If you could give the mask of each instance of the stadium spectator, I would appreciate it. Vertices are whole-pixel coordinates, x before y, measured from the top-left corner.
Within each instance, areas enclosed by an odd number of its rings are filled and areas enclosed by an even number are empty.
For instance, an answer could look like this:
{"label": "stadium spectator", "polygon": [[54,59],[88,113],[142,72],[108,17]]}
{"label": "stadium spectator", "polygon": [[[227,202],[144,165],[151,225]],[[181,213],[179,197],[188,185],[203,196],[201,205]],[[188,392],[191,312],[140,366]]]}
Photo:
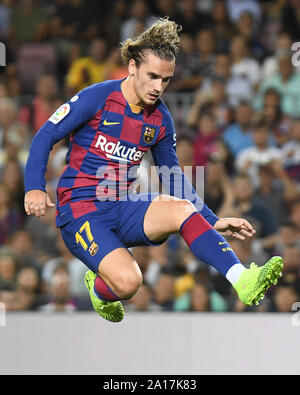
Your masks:
{"label": "stadium spectator", "polygon": [[201,27],[206,27],[210,22],[210,15],[206,15],[197,8],[197,0],[183,0],[177,3],[179,8],[177,16],[175,19],[177,23],[183,27],[184,32],[188,33],[195,37],[197,33]]}
{"label": "stadium spectator", "polygon": [[236,25],[238,33],[242,35],[245,39],[248,44],[251,55],[257,60],[258,60],[260,63],[265,56],[265,50],[262,43],[260,38],[257,24],[255,24],[255,21],[251,12],[243,12],[239,18]]}
{"label": "stadium spectator", "polygon": [[81,57],[74,62],[71,66],[66,77],[66,81],[67,93],[70,96],[74,94],[80,90],[94,83],[103,81],[106,75],[106,66],[107,46],[106,41],[102,38],[98,38],[93,40],[90,46],[88,56]]}
{"label": "stadium spectator", "polygon": [[[39,218],[30,217],[26,218],[25,228],[29,233],[31,237],[34,241],[35,249],[35,255],[39,261],[44,263],[51,259],[55,258],[59,252],[57,243],[58,237],[53,211],[49,210],[43,217]],[[48,188],[48,194],[50,191],[49,186]]]}
{"label": "stadium spectator", "polygon": [[179,81],[172,86],[172,90],[182,92],[192,92],[199,87],[202,83],[205,77],[209,76],[213,70],[213,66],[215,55],[214,53],[215,49],[215,39],[213,30],[209,28],[204,28],[196,32],[195,41],[195,51],[194,55],[190,57],[189,61],[186,65],[186,69],[184,73],[181,81]]}
{"label": "stadium spectator", "polygon": [[4,69],[4,78],[8,93],[8,97],[12,98],[19,104],[22,100],[22,96],[21,81],[18,75],[16,67],[17,66],[13,63],[9,63]]}
{"label": "stadium spectator", "polygon": [[181,32],[180,35],[181,40],[180,44],[181,46],[181,50],[177,58],[176,62],[176,66],[173,77],[171,81],[169,86],[167,87],[166,92],[183,92],[185,89],[185,84],[181,82],[185,77],[189,75],[188,71],[190,62],[192,61],[195,55],[194,40],[193,36],[190,34],[185,32]]}
{"label": "stadium spectator", "polygon": [[0,186],[0,244],[1,246],[8,243],[10,237],[23,223],[23,214],[16,208],[12,207],[13,201],[10,196],[9,192],[6,186],[1,183]]}
{"label": "stadium spectator", "polygon": [[278,167],[282,162],[282,157],[281,152],[278,148],[271,145],[271,137],[270,132],[266,123],[263,119],[259,119],[254,123],[253,130],[253,138],[254,146],[241,150],[237,156],[235,161],[235,165],[237,172],[243,173],[247,173],[251,177],[252,183],[254,187],[258,187],[259,183],[258,172],[259,166],[264,165],[270,164],[272,162]]}
{"label": "stadium spectator", "polygon": [[6,40],[9,36],[10,32],[10,23],[12,10],[11,9],[12,4],[12,0],[5,0],[1,2],[0,7],[0,40],[2,41]]}
{"label": "stadium spectator", "polygon": [[300,117],[292,123],[292,129],[290,139],[281,147],[282,151],[283,159],[283,163],[289,175],[294,181],[300,189]]}
{"label": "stadium spectator", "polygon": [[216,49],[219,53],[224,51],[228,52],[229,48],[230,41],[233,36],[234,32],[234,27],[230,20],[227,7],[226,8],[226,3],[222,0],[215,0],[211,12],[212,23],[211,23],[214,28],[216,39]]}
{"label": "stadium spectator", "polygon": [[23,94],[33,94],[38,78],[44,74],[55,74],[57,67],[57,48],[49,42],[43,42],[41,43],[28,43],[23,45],[17,53],[16,64],[17,81],[19,82],[21,90]]}
{"label": "stadium spectator", "polygon": [[16,254],[11,248],[7,247],[1,247],[0,250],[0,289],[4,288],[8,285],[12,286],[15,284],[18,268],[20,263]]}
{"label": "stadium spectator", "polygon": [[283,26],[282,21],[282,10],[284,2],[280,1],[274,1],[269,2],[265,2],[262,8],[262,21],[260,25],[260,37],[268,56],[276,51],[279,36],[286,30],[286,26]]}
{"label": "stadium spectator", "polygon": [[279,233],[278,234],[278,238],[275,247],[276,254],[282,256],[283,252],[285,248],[292,245],[296,245],[300,248],[300,243],[299,236],[297,233],[297,229],[294,225],[290,220],[286,220],[285,222],[281,224]]}
{"label": "stadium spectator", "polygon": [[171,20],[175,20],[176,22],[177,14],[177,10],[176,5],[177,1],[175,0],[155,0],[155,5],[154,10],[155,8],[155,14],[161,17],[169,16],[170,21]]}
{"label": "stadium spectator", "polygon": [[222,138],[224,142],[228,148],[231,154],[235,157],[244,149],[254,146],[252,128],[252,117],[253,113],[251,103],[246,101],[241,101],[237,107],[235,111],[235,122],[227,127],[224,131]]}
{"label": "stadium spectator", "polygon": [[230,52],[232,60],[231,72],[233,76],[237,76],[241,77],[246,78],[251,85],[253,92],[254,92],[258,89],[261,79],[261,68],[259,62],[254,58],[250,52],[248,44],[245,39],[242,35],[235,35],[231,42],[230,48]]}
{"label": "stadium spectator", "polygon": [[[280,54],[291,49],[293,43],[290,35],[286,32],[281,32],[278,36],[276,40],[276,47],[274,53],[266,58],[263,62],[262,65],[262,80],[264,81],[275,75],[278,71],[278,58]],[[300,66],[296,67],[296,68],[299,73],[300,70]]]}
{"label": "stadium spectator", "polygon": [[151,289],[148,284],[144,282],[141,286],[137,292],[132,298],[128,300],[125,306],[126,311],[159,311],[159,307],[152,301],[153,297],[153,293]]}
{"label": "stadium spectator", "polygon": [[272,75],[261,84],[259,89],[258,96],[255,101],[255,107],[257,110],[261,110],[262,106],[263,95],[267,89],[272,88],[276,89],[280,93],[282,110],[283,114],[293,117],[300,116],[300,105],[298,95],[300,88],[300,73],[296,72],[291,62],[292,53],[289,51],[282,51],[277,55],[278,63],[278,72]]}
{"label": "stadium spectator", "polygon": [[[290,244],[284,247],[283,256],[285,260],[285,269],[282,277],[279,281],[283,284],[287,284],[292,285],[296,287],[299,287],[300,281],[299,283],[300,277],[300,250],[298,244]],[[299,288],[296,290],[300,291]]]}
{"label": "stadium spectator", "polygon": [[19,162],[15,158],[7,160],[1,170],[1,176],[3,184],[5,185],[9,192],[11,201],[12,201],[12,206],[22,211],[23,205],[24,191],[23,172],[22,168]]}
{"label": "stadium spectator", "polygon": [[24,123],[33,129],[33,133],[36,133],[40,128],[63,102],[58,96],[58,83],[57,79],[54,75],[48,74],[44,74],[39,77],[36,84],[36,93],[34,99],[28,104],[23,106],[20,110],[19,117],[20,121]]}
{"label": "stadium spectator", "polygon": [[193,311],[211,311],[210,293],[206,284],[203,284],[200,283],[196,284],[191,293],[191,305],[190,309]]}
{"label": "stadium spectator", "polygon": [[[181,255],[183,262],[181,263],[185,266],[182,266],[182,273],[178,274],[176,279],[175,282],[175,294],[176,300],[174,308],[176,310],[183,310],[182,305],[182,300],[185,299],[186,295],[192,291],[195,286],[195,282],[194,273],[188,271],[187,262],[188,261],[184,262],[183,258],[185,258],[182,256],[185,251],[186,250],[182,248],[182,249],[178,251],[181,251]],[[195,262],[194,260],[191,262]],[[179,302],[180,300],[180,304],[179,306]]]}
{"label": "stadium spectator", "polygon": [[143,246],[137,246],[132,248],[132,253],[135,259],[138,263],[142,273],[144,275],[147,271],[149,267],[151,258],[151,250]]}
{"label": "stadium spectator", "polygon": [[106,74],[104,77],[105,80],[116,79],[121,79],[127,77],[128,73],[128,70],[122,61],[121,54],[119,50],[119,48],[113,48],[109,54],[106,65]]}
{"label": "stadium spectator", "polygon": [[239,174],[234,178],[232,187],[234,192],[234,198],[231,206],[228,205],[218,212],[219,215],[231,217],[238,217],[242,216],[252,223],[256,230],[256,236],[262,243],[263,248],[268,251],[275,247],[277,239],[276,234],[278,231],[278,225],[274,213],[262,202],[257,198],[249,176],[245,174]]}
{"label": "stadium spectator", "polygon": [[170,251],[168,264],[165,269],[171,273],[175,276],[174,288],[175,296],[175,304],[174,306],[175,310],[182,309],[182,301],[178,300],[183,296],[184,299],[186,293],[191,291],[195,284],[194,274],[198,268],[201,263],[195,256],[193,253],[191,253],[186,244],[181,238],[175,236],[176,240],[177,241],[173,240],[174,245]]}
{"label": "stadium spectator", "polygon": [[39,307],[39,311],[46,313],[60,312],[71,313],[75,312],[77,310],[76,303],[71,293],[70,286],[70,279],[69,272],[67,268],[64,264],[59,265],[61,266],[56,267],[51,278],[50,283],[48,297],[49,295],[49,302]]}
{"label": "stadium spectator", "polygon": [[113,2],[112,7],[108,13],[105,23],[105,29],[106,37],[109,39],[111,48],[118,45],[120,41],[120,30],[122,25],[126,18],[127,14],[127,0],[117,0]]}
{"label": "stadium spectator", "polygon": [[144,0],[134,0],[130,6],[130,17],[123,22],[121,26],[120,32],[120,36],[121,42],[131,37],[136,37],[139,33],[145,29],[149,28],[155,21],[156,17],[151,15],[148,2]]}
{"label": "stadium spectator", "polygon": [[74,296],[78,299],[79,307],[85,307],[89,305],[86,303],[88,300],[88,295],[83,281],[82,280],[86,271],[86,269],[82,262],[73,256],[66,247],[60,235],[57,235],[56,254],[54,258],[47,260],[44,264],[42,268],[41,276],[45,286],[50,287],[52,278],[55,271],[57,267],[64,265],[67,270],[69,274],[70,290],[73,296]]}
{"label": "stadium spectator", "polygon": [[23,172],[24,172],[25,167],[28,155],[29,137],[29,131],[27,127],[23,124],[16,121],[8,128],[6,137],[3,148],[0,148],[0,168],[3,168],[7,162],[12,160],[14,161],[16,160],[20,166]]}
{"label": "stadium spectator", "polygon": [[223,162],[219,160],[215,160],[212,158],[207,164],[205,168],[205,200],[211,209],[216,213],[226,211],[226,207],[231,207],[234,199],[232,187],[232,182],[227,172]]}
{"label": "stadium spectator", "polygon": [[171,270],[167,268],[163,268],[160,275],[153,289],[154,293],[154,302],[164,311],[171,311],[174,309],[175,293],[175,277]]}
{"label": "stadium spectator", "polygon": [[215,76],[204,80],[203,85],[203,89],[200,89],[196,92],[194,102],[191,108],[187,121],[190,127],[195,127],[198,119],[202,112],[209,113],[215,120],[216,125],[217,129],[221,131],[228,126],[231,120],[232,116],[232,112],[229,105],[226,92],[226,81],[221,77]]}
{"label": "stadium spectator", "polygon": [[21,267],[17,274],[16,285],[16,295],[15,310],[29,310],[33,311],[37,309],[39,305],[42,301],[40,293],[41,291],[40,286],[41,284],[40,280],[39,273],[36,267],[31,265],[28,265]]}
{"label": "stadium spectator", "polygon": [[285,267],[282,278],[280,280],[280,285],[288,285],[292,286],[300,293],[300,250],[298,244],[289,244],[284,248],[283,253],[283,257],[285,260]]}
{"label": "stadium spectator", "polygon": [[[300,263],[300,251],[299,246],[291,244],[286,246],[283,251],[283,259],[285,259],[285,267],[282,278],[279,279],[278,288],[275,290],[273,290],[273,299],[275,306],[275,311],[279,311],[276,307],[281,306],[281,302],[285,310],[279,310],[280,311],[291,311],[292,304],[297,300],[292,299],[292,294],[294,298],[295,296],[300,294]],[[282,288],[287,288],[292,292],[282,292]]]}
{"label": "stadium spectator", "polygon": [[15,100],[11,98],[6,97],[0,100],[0,146],[4,147],[4,143],[9,129],[15,122],[17,118],[17,114],[18,110],[17,105]]}
{"label": "stadium spectator", "polygon": [[290,178],[282,165],[279,161],[270,161],[268,164],[260,165],[258,171],[259,185],[256,191],[256,196],[270,208],[276,217],[278,225],[284,223],[288,215],[288,208],[291,202],[292,202],[299,198],[299,191],[296,186]]}
{"label": "stadium spectator", "polygon": [[281,107],[280,103],[281,99],[279,92],[275,89],[271,88],[266,90],[264,94],[263,101],[263,107],[261,112],[260,117],[265,120],[269,128],[274,132],[279,128],[280,123],[282,119]]}
{"label": "stadium spectator", "polygon": [[[291,138],[291,132],[293,121],[288,117],[282,117],[280,121],[276,124],[274,128],[270,125],[271,131],[272,129],[273,136],[275,143],[278,148],[282,149],[285,145]],[[268,122],[267,117],[266,120]]]}
{"label": "stadium spectator", "polygon": [[44,36],[47,29],[47,25],[48,13],[46,7],[40,7],[38,1],[34,0],[24,0],[26,1],[18,2],[13,5],[13,11],[11,17],[11,31],[13,39],[17,42],[18,45],[39,40]]}
{"label": "stadium spectator", "polygon": [[274,294],[273,301],[273,307],[272,311],[279,312],[286,312],[290,313],[292,309],[293,304],[297,302],[299,302],[299,293],[294,287],[290,286],[279,286]]}
{"label": "stadium spectator", "polygon": [[205,166],[213,154],[217,151],[217,147],[216,142],[220,135],[220,131],[218,129],[214,118],[212,114],[206,113],[199,114],[197,125],[197,136],[194,141],[194,162],[196,166]]}
{"label": "stadium spectator", "polygon": [[190,137],[186,135],[181,135],[177,140],[177,154],[179,161],[180,166],[183,171],[185,167],[191,167],[195,165],[195,163],[193,159],[193,142]]}
{"label": "stadium spectator", "polygon": [[218,53],[215,57],[213,65],[212,73],[205,78],[202,85],[201,86],[197,92],[197,93],[200,91],[205,92],[209,92],[211,88],[212,83],[216,80],[218,79],[223,80],[227,85],[227,82],[230,77],[230,59],[228,53],[224,52],[220,53]]}
{"label": "stadium spectator", "polygon": [[290,1],[278,1],[280,9],[281,16],[282,30],[286,30],[291,36],[294,40],[299,38],[300,36],[299,19],[299,2],[296,0],[292,0]]}
{"label": "stadium spectator", "polygon": [[0,81],[0,98],[1,100],[8,97],[9,94],[7,85],[3,82]]}
{"label": "stadium spectator", "polygon": [[297,200],[291,204],[290,211],[289,219],[295,228],[295,234],[296,234],[298,239],[300,240],[300,201],[299,199]]}
{"label": "stadium spectator", "polygon": [[[200,91],[199,95],[204,99],[213,97],[219,101],[223,108],[223,116],[227,123],[231,120],[231,115],[228,108],[231,107],[235,108],[239,102],[252,96],[252,89],[250,81],[243,76],[237,75],[231,73],[231,58],[227,52],[222,52],[217,54],[216,54],[213,66],[212,73],[206,77],[196,93],[195,104],[198,100],[198,92]],[[221,86],[223,82],[223,93],[219,95],[212,94],[212,86],[213,84]],[[224,101],[224,96],[226,96],[226,101]],[[227,125],[222,125],[223,127]]]}
{"label": "stadium spectator", "polygon": [[14,232],[11,236],[9,240],[8,246],[14,251],[18,258],[20,263],[20,267],[28,264],[33,265],[38,268],[42,265],[38,260],[36,254],[35,255],[34,241],[31,237],[29,232],[27,230],[20,227],[19,229]]}
{"label": "stadium spectator", "polygon": [[260,3],[255,0],[227,0],[227,2],[226,2],[230,18],[235,23],[239,20],[240,16],[245,12],[249,12],[252,15],[256,22],[259,22],[261,17],[261,12]]}
{"label": "stadium spectator", "polygon": [[16,310],[16,293],[14,287],[14,286],[7,285],[0,289],[0,303],[2,303],[5,307],[5,309],[7,312]]}
{"label": "stadium spectator", "polygon": [[54,17],[59,18],[62,29],[63,35],[69,39],[76,40],[76,39],[87,40],[91,40],[101,34],[103,25],[98,23],[101,16],[101,12],[107,8],[104,3],[101,6],[101,10],[96,3],[89,3],[88,7],[84,0],[69,0],[66,2],[61,2],[57,1],[54,7]]}
{"label": "stadium spectator", "polygon": [[155,247],[150,247],[150,261],[148,265],[147,264],[147,269],[144,275],[144,279],[148,285],[152,288],[153,288],[157,281],[161,272],[167,265],[169,260],[168,257],[168,247],[167,243],[164,243],[159,246]]}

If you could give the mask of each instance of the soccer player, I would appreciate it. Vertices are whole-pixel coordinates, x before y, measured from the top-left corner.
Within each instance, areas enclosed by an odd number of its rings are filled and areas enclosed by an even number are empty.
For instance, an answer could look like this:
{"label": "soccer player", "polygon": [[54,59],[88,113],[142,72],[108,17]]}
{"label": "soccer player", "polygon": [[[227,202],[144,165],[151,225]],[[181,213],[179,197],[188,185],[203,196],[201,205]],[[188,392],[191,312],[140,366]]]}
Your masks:
{"label": "soccer player", "polygon": [[[121,52],[124,62],[128,64],[128,77],[121,80],[114,80],[97,83],[80,91],[54,113],[33,138],[25,173],[25,210],[28,215],[44,216],[46,208],[54,206],[46,192],[45,174],[49,153],[53,145],[65,136],[70,135],[70,142],[66,160],[67,164],[61,176],[57,189],[56,223],[69,250],[91,269],[85,274],[85,281],[94,308],[99,315],[110,321],[117,322],[123,319],[124,311],[120,300],[129,299],[135,294],[142,282],[142,276],[138,265],[128,248],[139,245],[155,246],[162,243],[172,234],[179,232],[197,258],[213,266],[231,282],[239,297],[247,305],[257,304],[269,287],[277,282],[283,266],[281,257],[272,257],[262,268],[252,264],[249,270],[243,266],[222,235],[229,235],[241,239],[252,237],[255,232],[250,223],[240,218],[218,218],[197,195],[189,181],[181,171],[176,154],[175,131],[171,115],[160,97],[173,76],[176,56],[179,51],[179,26],[174,22],[163,18],[133,40],[129,39],[122,43]],[[152,153],[161,180],[167,186],[169,195],[155,194],[138,194],[131,190],[138,167],[144,154],[149,149]],[[167,169],[172,169],[172,177],[166,177]]]}

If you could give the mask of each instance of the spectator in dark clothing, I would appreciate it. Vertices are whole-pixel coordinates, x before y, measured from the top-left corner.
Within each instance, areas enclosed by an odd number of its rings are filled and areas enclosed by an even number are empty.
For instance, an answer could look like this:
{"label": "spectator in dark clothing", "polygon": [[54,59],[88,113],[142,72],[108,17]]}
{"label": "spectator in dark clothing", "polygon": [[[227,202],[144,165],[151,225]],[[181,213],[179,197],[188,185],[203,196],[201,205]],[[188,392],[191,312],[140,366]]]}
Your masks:
{"label": "spectator in dark clothing", "polygon": [[195,36],[198,31],[204,27],[208,26],[210,22],[210,15],[206,15],[203,13],[199,12],[197,8],[197,4],[196,0],[183,0],[178,3],[180,10],[176,18],[177,23],[179,23],[183,28],[184,32]]}

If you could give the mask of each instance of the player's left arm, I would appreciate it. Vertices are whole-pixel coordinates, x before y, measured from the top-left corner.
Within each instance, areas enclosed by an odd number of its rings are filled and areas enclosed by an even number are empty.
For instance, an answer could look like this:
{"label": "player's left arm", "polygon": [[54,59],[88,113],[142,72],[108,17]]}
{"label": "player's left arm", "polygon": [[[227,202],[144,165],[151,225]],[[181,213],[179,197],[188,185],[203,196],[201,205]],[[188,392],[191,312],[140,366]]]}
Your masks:
{"label": "player's left arm", "polygon": [[246,220],[242,218],[218,218],[214,212],[210,209],[198,195],[189,180],[181,170],[176,152],[176,133],[173,121],[170,116],[166,123],[161,126],[164,128],[164,136],[151,150],[155,165],[158,166],[159,176],[160,180],[170,195],[183,199],[187,199],[193,203],[198,211],[217,231],[226,236],[231,236],[243,240],[247,237],[251,237],[255,232],[251,224]]}

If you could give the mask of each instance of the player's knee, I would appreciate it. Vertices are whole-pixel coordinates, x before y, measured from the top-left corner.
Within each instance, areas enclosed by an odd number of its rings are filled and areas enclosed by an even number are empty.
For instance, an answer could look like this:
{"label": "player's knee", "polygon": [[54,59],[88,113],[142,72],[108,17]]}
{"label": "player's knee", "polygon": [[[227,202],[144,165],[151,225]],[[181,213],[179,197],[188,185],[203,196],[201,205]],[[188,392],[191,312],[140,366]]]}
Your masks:
{"label": "player's knee", "polygon": [[142,283],[143,279],[142,275],[140,271],[131,271],[133,272],[124,273],[119,276],[116,286],[118,296],[122,299],[130,299],[137,291]]}
{"label": "player's knee", "polygon": [[196,211],[197,211],[194,205],[188,200],[184,199],[182,200],[176,201],[176,211],[177,215],[176,216],[178,220],[177,226],[178,228],[179,229],[181,225],[190,215]]}

